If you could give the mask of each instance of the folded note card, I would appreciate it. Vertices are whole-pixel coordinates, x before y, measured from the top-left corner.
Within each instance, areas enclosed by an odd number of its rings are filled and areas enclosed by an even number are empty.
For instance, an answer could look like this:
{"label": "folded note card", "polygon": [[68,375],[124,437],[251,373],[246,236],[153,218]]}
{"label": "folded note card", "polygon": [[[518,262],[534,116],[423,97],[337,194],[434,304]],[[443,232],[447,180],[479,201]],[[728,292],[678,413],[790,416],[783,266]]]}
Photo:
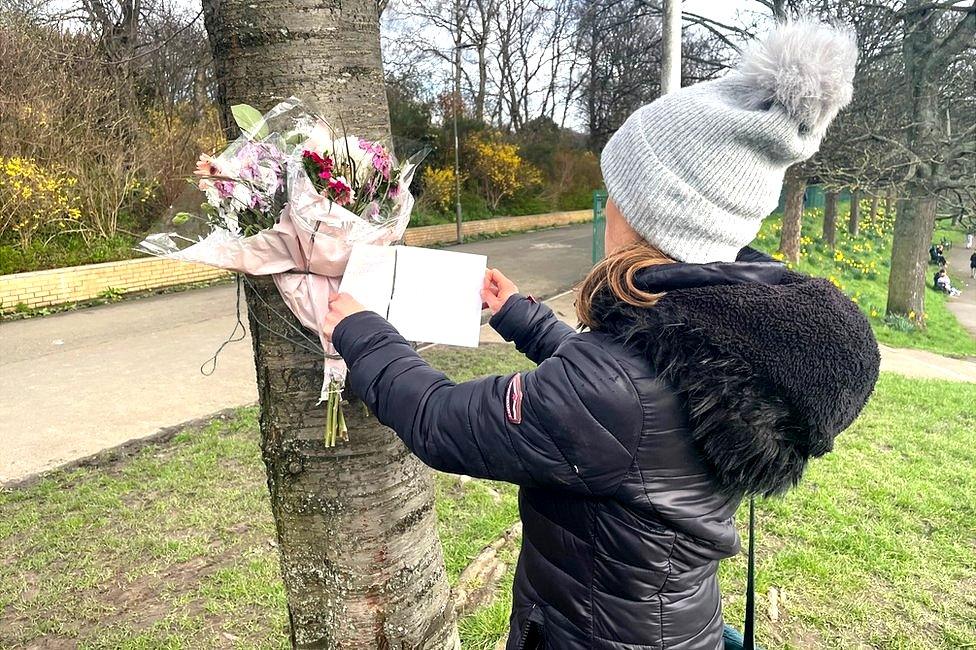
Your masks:
{"label": "folded note card", "polygon": [[353,248],[339,290],[350,294],[368,309],[386,317],[407,340],[477,348],[480,335],[482,301],[480,295],[487,264],[486,256],[414,247],[358,245]]}

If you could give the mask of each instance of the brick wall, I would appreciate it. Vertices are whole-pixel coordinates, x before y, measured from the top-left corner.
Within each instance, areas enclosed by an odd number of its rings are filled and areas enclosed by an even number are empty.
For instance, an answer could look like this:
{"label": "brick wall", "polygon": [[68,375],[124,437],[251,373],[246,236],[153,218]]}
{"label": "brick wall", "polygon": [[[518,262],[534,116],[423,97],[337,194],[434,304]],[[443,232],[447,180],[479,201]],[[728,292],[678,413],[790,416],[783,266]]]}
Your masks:
{"label": "brick wall", "polygon": [[127,293],[212,280],[230,276],[228,272],[208,266],[157,258],[136,259],[0,276],[0,312],[12,311],[22,304],[29,308],[36,308],[59,304],[81,302],[97,298],[107,290],[112,289]]}
{"label": "brick wall", "polygon": [[[577,211],[559,212],[538,215],[532,215],[512,217],[502,217],[462,223],[462,232],[465,237],[480,235],[522,231],[591,221],[593,217],[592,210],[581,210]],[[456,224],[441,225],[409,228],[405,235],[405,244],[413,246],[429,246],[444,243],[456,242]]]}
{"label": "brick wall", "polygon": [[[96,299],[109,288],[128,293],[213,280],[230,276],[228,272],[202,265],[157,258],[138,259],[6,275],[0,275],[0,313],[12,311],[19,305],[34,308]],[[519,231],[584,222],[593,219],[590,210],[515,217],[504,217],[463,223],[464,236]],[[456,228],[454,224],[409,228],[404,239],[408,245],[427,246],[456,241]]]}

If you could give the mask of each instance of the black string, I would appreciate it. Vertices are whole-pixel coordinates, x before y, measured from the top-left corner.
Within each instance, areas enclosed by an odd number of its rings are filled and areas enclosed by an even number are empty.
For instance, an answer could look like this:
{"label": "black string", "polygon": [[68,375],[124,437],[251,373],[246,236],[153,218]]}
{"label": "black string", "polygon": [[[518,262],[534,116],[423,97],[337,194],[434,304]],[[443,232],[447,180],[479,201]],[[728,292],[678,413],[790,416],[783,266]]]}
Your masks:
{"label": "black string", "polygon": [[243,280],[253,289],[252,294],[270,311],[276,316],[278,320],[286,325],[300,336],[301,340],[295,339],[272,328],[261,321],[251,312],[251,316],[257,325],[266,331],[300,348],[321,355],[325,353],[319,340],[313,339],[306,334],[304,329],[296,326],[290,322],[288,318],[277,310],[261,296],[255,285],[251,282],[250,278],[245,275]]}
{"label": "black string", "polygon": [[[309,336],[303,328],[297,327],[262,296],[248,276],[238,273],[237,277],[236,298],[236,322],[234,328],[230,334],[218,347],[212,356],[200,366],[200,372],[205,376],[210,376],[216,371],[218,356],[228,344],[246,339],[247,331],[241,315],[241,295],[243,282],[253,289],[252,293],[279,321],[298,334],[300,338],[295,338],[286,333],[281,332],[264,322],[251,311],[250,316],[252,322],[261,329],[299,348],[316,355],[339,358],[335,355],[326,355],[320,341]],[[308,271],[302,274],[308,275]]]}
{"label": "black string", "polygon": [[[211,376],[216,370],[218,356],[225,346],[231,343],[240,341],[246,338],[247,331],[241,318],[240,302],[241,300],[241,277],[238,273],[236,285],[236,322],[234,328],[231,333],[217,349],[212,356],[200,366],[200,372],[205,376]],[[236,335],[240,328],[240,336]],[[206,369],[209,364],[209,370]]]}
{"label": "black string", "polygon": [[746,610],[744,628],[744,650],[755,650],[755,525],[754,498],[750,496],[749,507],[749,533],[746,602]]}

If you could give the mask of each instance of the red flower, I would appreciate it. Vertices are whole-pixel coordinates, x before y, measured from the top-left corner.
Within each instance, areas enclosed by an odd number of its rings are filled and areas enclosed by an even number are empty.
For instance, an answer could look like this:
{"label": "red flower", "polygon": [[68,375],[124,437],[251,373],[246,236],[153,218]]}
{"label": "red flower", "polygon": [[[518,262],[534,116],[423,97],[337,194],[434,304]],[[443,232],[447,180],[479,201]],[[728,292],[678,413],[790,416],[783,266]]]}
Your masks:
{"label": "red flower", "polygon": [[351,187],[342,176],[331,178],[328,182],[328,188],[332,194],[332,200],[339,205],[346,205],[353,202],[353,192]]}
{"label": "red flower", "polygon": [[326,157],[324,158],[316,152],[308,150],[304,150],[303,153],[303,158],[312,162],[319,170],[318,177],[327,181],[331,178],[331,173],[334,166],[334,162],[331,157]]}

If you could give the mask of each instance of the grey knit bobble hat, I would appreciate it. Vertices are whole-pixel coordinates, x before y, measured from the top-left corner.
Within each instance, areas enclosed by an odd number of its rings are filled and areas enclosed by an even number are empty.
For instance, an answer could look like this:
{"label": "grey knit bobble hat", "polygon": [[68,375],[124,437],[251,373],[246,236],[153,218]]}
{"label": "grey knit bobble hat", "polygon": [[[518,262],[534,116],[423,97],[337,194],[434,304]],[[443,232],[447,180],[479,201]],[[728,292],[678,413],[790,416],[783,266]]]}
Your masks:
{"label": "grey knit bobble hat", "polygon": [[754,240],[762,221],[778,204],[785,170],[792,164],[807,159],[817,151],[830,122],[851,99],[857,48],[851,31],[806,19],[781,24],[745,53],[737,69],[720,79],[701,83],[675,91],[635,111],[608,142],[601,155],[601,167],[610,198],[639,235],[673,259],[691,263],[734,261],[740,249]]}

